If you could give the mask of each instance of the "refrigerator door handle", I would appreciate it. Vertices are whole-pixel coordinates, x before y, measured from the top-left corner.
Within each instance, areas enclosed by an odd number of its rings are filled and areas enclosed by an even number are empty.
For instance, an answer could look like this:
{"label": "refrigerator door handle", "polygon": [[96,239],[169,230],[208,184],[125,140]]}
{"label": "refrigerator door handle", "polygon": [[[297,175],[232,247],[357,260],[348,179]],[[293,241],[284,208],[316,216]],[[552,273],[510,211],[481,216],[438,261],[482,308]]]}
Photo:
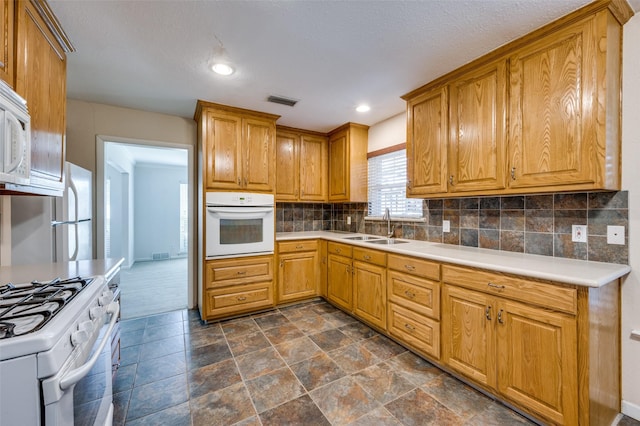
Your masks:
{"label": "refrigerator door handle", "polygon": [[91,221],[91,218],[84,218],[86,219],[82,219],[75,221],[52,221],[51,224],[52,226],[67,225],[73,225],[78,224],[83,222],[87,222]]}
{"label": "refrigerator door handle", "polygon": [[75,242],[74,251],[69,260],[71,261],[75,261],[77,259],[79,248],[78,226],[77,223],[73,225],[75,228],[75,233],[74,231],[75,238]]}

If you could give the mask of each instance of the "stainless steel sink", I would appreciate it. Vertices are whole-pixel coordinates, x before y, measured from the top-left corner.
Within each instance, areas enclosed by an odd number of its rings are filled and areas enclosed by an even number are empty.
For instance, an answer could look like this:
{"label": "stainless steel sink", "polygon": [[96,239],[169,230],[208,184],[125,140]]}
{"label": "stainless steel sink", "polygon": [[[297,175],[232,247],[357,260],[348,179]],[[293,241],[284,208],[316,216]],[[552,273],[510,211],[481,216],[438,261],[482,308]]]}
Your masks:
{"label": "stainless steel sink", "polygon": [[351,240],[366,241],[383,240],[383,238],[382,237],[376,236],[363,235],[361,236],[344,237],[345,240]]}
{"label": "stainless steel sink", "polygon": [[389,239],[383,239],[371,240],[367,241],[368,243],[386,245],[391,245],[396,244],[407,243],[410,241],[395,239],[391,238]]}

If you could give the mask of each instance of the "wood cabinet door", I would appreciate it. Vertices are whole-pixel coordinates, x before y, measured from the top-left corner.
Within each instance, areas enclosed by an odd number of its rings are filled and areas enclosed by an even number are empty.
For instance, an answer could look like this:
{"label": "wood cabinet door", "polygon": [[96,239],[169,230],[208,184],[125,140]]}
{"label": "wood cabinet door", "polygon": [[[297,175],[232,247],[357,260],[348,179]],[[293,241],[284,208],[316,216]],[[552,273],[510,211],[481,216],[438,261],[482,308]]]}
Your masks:
{"label": "wood cabinet door", "polygon": [[330,301],[347,310],[351,311],[352,307],[352,284],[351,259],[341,256],[333,255],[329,255],[327,269],[327,296]]}
{"label": "wood cabinet door", "polygon": [[302,134],[300,140],[300,200],[307,201],[327,201],[327,177],[328,173],[327,160],[327,139],[320,136]]}
{"label": "wood cabinet door", "polygon": [[205,149],[206,173],[205,177],[207,189],[242,189],[242,139],[241,118],[236,116],[215,111],[205,111],[206,123]]}
{"label": "wood cabinet door", "polygon": [[276,136],[276,201],[297,201],[299,198],[299,178],[300,174],[299,163],[299,136],[292,133],[277,131]]}
{"label": "wood cabinet door", "polygon": [[30,1],[16,2],[17,8],[16,32],[17,36],[16,69],[16,92],[26,99],[30,115],[31,135],[31,168],[32,176],[58,183],[62,182],[64,160],[66,116],[66,54],[46,25]]}
{"label": "wood cabinet door", "polygon": [[510,188],[542,187],[547,186],[587,183],[594,181],[591,172],[595,166],[597,144],[596,138],[597,86],[595,58],[598,48],[595,38],[594,20],[588,20],[568,27],[546,38],[523,47],[510,57],[510,124],[509,145],[511,157]]}
{"label": "wood cabinet door", "polygon": [[442,350],[443,360],[446,365],[485,386],[495,388],[496,382],[496,365],[494,335],[494,320],[497,313],[496,305],[492,298],[484,294],[452,286],[445,285],[443,289],[443,300],[441,325],[443,330],[442,337]]}
{"label": "wood cabinet door", "polygon": [[443,87],[423,94],[413,99],[407,103],[407,141],[406,145],[407,153],[407,196],[416,197],[427,194],[443,193],[447,191],[447,174],[448,112],[447,88]]}
{"label": "wood cabinet door", "polygon": [[279,302],[284,302],[317,296],[320,276],[318,254],[317,250],[312,252],[292,253],[288,253],[279,255],[278,292],[277,298]]}
{"label": "wood cabinet door", "polygon": [[331,136],[329,140],[329,193],[328,195],[329,201],[349,201],[350,178],[349,147],[349,139],[347,130],[343,130]]}
{"label": "wood cabinet door", "polygon": [[530,409],[557,424],[578,424],[578,398],[576,322],[574,317],[510,301],[502,301],[496,314],[498,383],[499,392],[520,405]]}
{"label": "wood cabinet door", "polygon": [[449,87],[450,123],[450,133],[448,159],[449,192],[459,192],[505,188],[506,128],[507,105],[506,100],[506,60],[501,60],[486,66],[475,70],[452,82]]}
{"label": "wood cabinet door", "polygon": [[265,191],[273,191],[275,187],[275,148],[274,144],[275,126],[272,121],[252,118],[245,118],[243,121],[243,138],[245,146],[243,166],[243,187],[248,190]]}
{"label": "wood cabinet door", "polygon": [[14,7],[14,1],[3,1],[0,7],[0,79],[4,80],[9,86],[14,87],[14,20],[15,16]]}
{"label": "wood cabinet door", "polygon": [[387,310],[386,303],[387,299],[386,294],[386,269],[385,267],[358,261],[353,261],[353,286],[354,290],[353,301],[353,312],[366,321],[384,330],[387,328],[386,315]]}

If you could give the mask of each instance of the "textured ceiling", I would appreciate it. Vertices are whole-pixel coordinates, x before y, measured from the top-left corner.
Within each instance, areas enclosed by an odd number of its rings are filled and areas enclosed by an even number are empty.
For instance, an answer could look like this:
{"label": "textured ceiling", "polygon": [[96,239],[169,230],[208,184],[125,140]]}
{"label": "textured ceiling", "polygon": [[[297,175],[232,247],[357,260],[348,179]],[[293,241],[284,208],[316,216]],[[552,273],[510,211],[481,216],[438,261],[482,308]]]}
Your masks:
{"label": "textured ceiling", "polygon": [[[157,1],[48,0],[77,50],[68,56],[68,98],[84,100],[192,118],[198,99],[282,115],[279,124],[325,132],[349,121],[371,125],[403,111],[404,103],[400,96],[467,62],[586,4],[590,0],[433,0],[411,1]],[[216,76],[207,67],[218,44],[216,36],[222,41],[238,72],[229,77]],[[300,100],[294,108],[265,102],[268,95],[279,95]],[[370,103],[372,110],[365,114],[354,112],[355,106],[362,102]]]}

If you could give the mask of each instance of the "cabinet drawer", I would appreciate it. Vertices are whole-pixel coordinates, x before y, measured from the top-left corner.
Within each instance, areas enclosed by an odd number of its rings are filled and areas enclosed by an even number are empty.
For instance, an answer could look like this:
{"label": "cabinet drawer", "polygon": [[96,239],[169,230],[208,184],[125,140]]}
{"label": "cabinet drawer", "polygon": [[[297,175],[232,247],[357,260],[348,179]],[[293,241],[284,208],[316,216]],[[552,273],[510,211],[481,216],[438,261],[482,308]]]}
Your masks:
{"label": "cabinet drawer", "polygon": [[499,295],[503,297],[538,305],[542,307],[575,314],[577,310],[577,289],[557,284],[543,283],[527,279],[493,272],[447,265],[442,265],[443,282],[473,289],[491,294]]}
{"label": "cabinet drawer", "polygon": [[273,277],[273,256],[265,256],[263,257],[240,258],[210,261],[207,261],[206,268],[206,288],[212,288],[231,285],[244,284],[260,281],[270,281]]}
{"label": "cabinet drawer", "polygon": [[341,256],[350,257],[352,256],[352,246],[345,244],[338,243],[334,242],[328,242],[328,253],[331,254],[336,254]]}
{"label": "cabinet drawer", "polygon": [[300,240],[296,241],[278,242],[278,253],[302,252],[303,251],[316,251],[318,248],[318,240]]}
{"label": "cabinet drawer", "polygon": [[273,306],[273,286],[272,282],[263,282],[207,291],[208,305],[207,313],[209,317],[218,317],[238,313],[263,307],[269,307]]}
{"label": "cabinet drawer", "polygon": [[416,312],[430,317],[439,320],[440,314],[440,283],[428,280],[408,274],[390,270],[387,274],[388,290],[389,301],[405,307],[411,309]]}
{"label": "cabinet drawer", "polygon": [[440,323],[392,303],[389,306],[389,315],[388,328],[391,334],[417,350],[438,359],[440,358]]}
{"label": "cabinet drawer", "polygon": [[415,275],[434,280],[439,281],[440,277],[440,265],[435,262],[409,257],[394,255],[390,254],[388,257],[388,267],[395,270],[409,273]]}
{"label": "cabinet drawer", "polygon": [[374,264],[381,266],[386,266],[387,255],[383,252],[356,247],[353,247],[353,259],[362,261]]}

